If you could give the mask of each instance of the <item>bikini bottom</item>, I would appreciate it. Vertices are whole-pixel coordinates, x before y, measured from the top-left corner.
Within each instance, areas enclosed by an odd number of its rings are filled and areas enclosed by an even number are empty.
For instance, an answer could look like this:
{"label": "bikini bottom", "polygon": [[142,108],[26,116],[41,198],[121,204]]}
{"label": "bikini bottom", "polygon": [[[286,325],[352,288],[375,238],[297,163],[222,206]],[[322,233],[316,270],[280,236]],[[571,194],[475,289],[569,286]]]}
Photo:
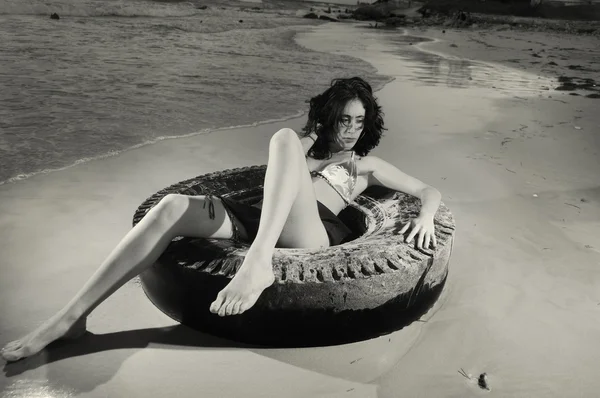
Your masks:
{"label": "bikini bottom", "polygon": [[[238,227],[231,214],[245,227],[250,243],[255,238],[258,230],[261,212],[261,208],[256,205],[250,205],[228,198],[220,197],[225,209],[232,220],[233,228],[233,240],[237,241],[241,241]],[[352,232],[341,219],[322,203],[317,201],[319,215],[329,238],[330,246],[338,245],[345,242],[345,239],[349,237]]]}

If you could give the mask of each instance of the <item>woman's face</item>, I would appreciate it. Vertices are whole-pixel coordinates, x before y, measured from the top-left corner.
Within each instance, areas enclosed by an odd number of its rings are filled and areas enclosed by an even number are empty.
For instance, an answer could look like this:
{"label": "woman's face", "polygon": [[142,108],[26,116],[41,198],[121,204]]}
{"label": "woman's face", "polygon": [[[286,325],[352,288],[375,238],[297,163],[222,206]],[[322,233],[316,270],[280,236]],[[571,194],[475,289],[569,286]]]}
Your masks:
{"label": "woman's face", "polygon": [[347,103],[342,113],[341,119],[334,128],[334,149],[340,151],[352,149],[360,137],[364,127],[365,109],[361,101],[356,99]]}

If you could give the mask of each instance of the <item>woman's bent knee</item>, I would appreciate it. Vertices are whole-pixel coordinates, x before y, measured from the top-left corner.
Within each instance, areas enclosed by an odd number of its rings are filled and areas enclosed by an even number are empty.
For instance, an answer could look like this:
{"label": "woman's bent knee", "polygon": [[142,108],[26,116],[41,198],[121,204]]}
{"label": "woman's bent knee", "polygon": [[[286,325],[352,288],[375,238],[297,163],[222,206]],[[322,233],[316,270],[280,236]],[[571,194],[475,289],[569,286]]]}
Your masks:
{"label": "woman's bent knee", "polygon": [[302,144],[296,132],[289,128],[282,128],[275,133],[271,138],[270,143],[270,147],[298,149],[298,150],[302,151]]}
{"label": "woman's bent knee", "polygon": [[189,207],[190,203],[190,199],[187,195],[177,194],[166,194],[155,207],[154,218],[159,221],[166,222],[170,224],[175,222],[180,219]]}
{"label": "woman's bent knee", "polygon": [[271,137],[271,142],[284,143],[294,142],[296,141],[300,142],[297,134],[293,129],[289,128],[283,128],[279,130]]}
{"label": "woman's bent knee", "polygon": [[[158,229],[169,235],[194,237],[227,239],[232,237],[233,220],[229,216],[225,207],[219,198],[202,195],[169,194],[164,196],[158,204],[146,215]],[[246,234],[245,230],[240,229],[240,234]]]}

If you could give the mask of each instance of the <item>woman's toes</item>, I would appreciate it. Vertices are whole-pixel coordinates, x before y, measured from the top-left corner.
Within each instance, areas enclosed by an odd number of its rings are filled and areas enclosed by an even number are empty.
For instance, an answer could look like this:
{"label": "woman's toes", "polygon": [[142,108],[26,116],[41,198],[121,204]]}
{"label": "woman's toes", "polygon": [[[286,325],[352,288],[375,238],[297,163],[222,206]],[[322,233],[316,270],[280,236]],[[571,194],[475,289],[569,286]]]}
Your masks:
{"label": "woman's toes", "polygon": [[220,292],[217,296],[217,298],[213,302],[210,307],[210,312],[217,314],[222,307],[222,306],[224,299],[222,294]]}
{"label": "woman's toes", "polygon": [[236,301],[233,307],[232,311],[232,315],[238,315],[240,312],[240,307],[242,303],[239,299],[238,301]]}
{"label": "woman's toes", "polygon": [[223,303],[218,311],[218,315],[222,317],[226,315],[226,309],[229,303],[229,298],[227,298],[224,303]]}
{"label": "woman's toes", "polygon": [[227,306],[226,305],[225,313],[228,317],[229,316],[233,314],[233,310],[235,305],[239,300],[235,299],[236,300],[231,300]]}
{"label": "woman's toes", "polygon": [[19,348],[14,350],[2,352],[2,356],[5,360],[9,362],[13,362],[18,360],[24,357],[24,353],[23,350],[25,350],[21,347]]}
{"label": "woman's toes", "polygon": [[20,340],[16,340],[6,344],[2,351],[3,352],[13,351],[21,347],[22,345],[22,341]]}
{"label": "woman's toes", "polygon": [[239,314],[241,314],[246,311],[249,307],[248,303],[245,301],[243,302],[241,302],[240,307],[238,313]]}

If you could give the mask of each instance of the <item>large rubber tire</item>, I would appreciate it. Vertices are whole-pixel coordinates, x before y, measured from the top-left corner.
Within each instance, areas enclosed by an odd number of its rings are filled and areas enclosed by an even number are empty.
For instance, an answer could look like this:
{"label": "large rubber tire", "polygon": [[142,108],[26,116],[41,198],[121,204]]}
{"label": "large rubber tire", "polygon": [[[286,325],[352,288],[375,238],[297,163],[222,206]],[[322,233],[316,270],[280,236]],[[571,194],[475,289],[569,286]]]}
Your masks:
{"label": "large rubber tire", "polygon": [[[221,289],[229,282],[242,262],[249,245],[228,240],[176,238],[153,266],[140,275],[143,288],[150,300],[167,315],[183,324],[204,332],[246,343],[279,347],[321,346],[347,343],[376,337],[399,329],[416,320],[434,304],[442,290],[447,277],[455,230],[454,218],[443,202],[434,219],[438,244],[436,250],[421,251],[406,243],[397,233],[408,219],[418,214],[421,202],[412,196],[378,187],[371,187],[360,196],[338,216],[355,232],[352,241],[324,249],[276,249],[273,256],[274,284],[265,290],[253,308],[241,315],[222,317],[210,313],[209,306]],[[226,170],[204,175],[172,185],[147,199],[136,211],[133,220],[134,225],[167,194],[176,193],[191,195],[209,194],[228,197],[250,204],[260,200],[266,165]]]}

